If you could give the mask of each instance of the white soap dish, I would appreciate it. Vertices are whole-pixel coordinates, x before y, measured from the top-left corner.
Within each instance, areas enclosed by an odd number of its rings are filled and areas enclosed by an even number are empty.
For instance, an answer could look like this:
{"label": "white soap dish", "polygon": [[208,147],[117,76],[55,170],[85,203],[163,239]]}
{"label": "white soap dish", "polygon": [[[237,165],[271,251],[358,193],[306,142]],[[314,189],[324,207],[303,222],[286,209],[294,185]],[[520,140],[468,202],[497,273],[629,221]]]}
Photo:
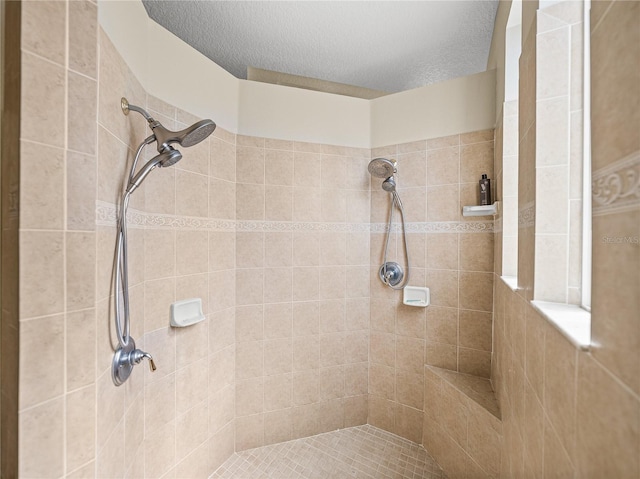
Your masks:
{"label": "white soap dish", "polygon": [[463,206],[463,216],[467,217],[478,216],[486,216],[497,215],[499,208],[499,202],[496,202],[490,205],[470,206]]}
{"label": "white soap dish", "polygon": [[410,306],[419,307],[427,307],[430,303],[430,293],[429,288],[423,287],[406,286],[403,291],[403,304]]}
{"label": "white soap dish", "polygon": [[174,302],[170,308],[170,325],[174,327],[184,327],[192,325],[204,320],[205,318],[202,309],[202,302],[200,298],[193,298]]}

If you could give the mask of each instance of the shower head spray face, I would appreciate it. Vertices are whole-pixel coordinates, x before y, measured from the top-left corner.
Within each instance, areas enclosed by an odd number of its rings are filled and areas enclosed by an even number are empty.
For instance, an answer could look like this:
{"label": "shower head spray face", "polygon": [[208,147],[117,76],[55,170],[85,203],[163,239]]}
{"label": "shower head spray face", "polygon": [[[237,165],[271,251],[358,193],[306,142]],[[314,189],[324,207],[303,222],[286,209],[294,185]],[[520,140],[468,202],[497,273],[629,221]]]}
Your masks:
{"label": "shower head spray face", "polygon": [[171,147],[169,147],[166,151],[157,156],[156,158],[159,158],[159,162],[158,166],[163,168],[172,166],[182,159],[182,155],[180,151],[176,150]]}
{"label": "shower head spray face", "polygon": [[392,193],[396,191],[396,184],[395,180],[393,176],[389,177],[383,181],[382,185],[382,189],[390,193]]}
{"label": "shower head spray face", "polygon": [[138,187],[152,170],[157,167],[168,167],[173,165],[179,161],[182,157],[180,151],[176,150],[169,146],[166,151],[149,160],[131,180],[127,188],[127,192],[130,194]]}
{"label": "shower head spray face", "polygon": [[208,119],[199,121],[189,127],[177,132],[169,131],[162,125],[156,121],[151,127],[156,138],[158,150],[160,152],[173,143],[177,143],[185,147],[190,147],[199,143],[208,137],[215,130],[216,126],[213,121]]}
{"label": "shower head spray face", "polygon": [[179,143],[185,147],[191,147],[201,142],[214,132],[216,125],[212,120],[207,119],[199,121],[181,132],[183,134]]}
{"label": "shower head spray face", "polygon": [[371,161],[368,166],[368,170],[371,175],[375,177],[382,178],[387,178],[392,176],[397,171],[396,167],[397,163],[388,159],[384,158],[376,158]]}
{"label": "shower head spray face", "polygon": [[157,149],[159,153],[164,153],[171,144],[177,143],[185,147],[190,147],[199,143],[212,134],[216,127],[215,123],[209,119],[202,120],[180,131],[174,132],[167,129],[158,121],[149,115],[150,114],[140,107],[129,104],[126,98],[121,98],[121,108],[126,116],[131,111],[135,111],[141,114],[147,121],[154,134],[157,144]]}

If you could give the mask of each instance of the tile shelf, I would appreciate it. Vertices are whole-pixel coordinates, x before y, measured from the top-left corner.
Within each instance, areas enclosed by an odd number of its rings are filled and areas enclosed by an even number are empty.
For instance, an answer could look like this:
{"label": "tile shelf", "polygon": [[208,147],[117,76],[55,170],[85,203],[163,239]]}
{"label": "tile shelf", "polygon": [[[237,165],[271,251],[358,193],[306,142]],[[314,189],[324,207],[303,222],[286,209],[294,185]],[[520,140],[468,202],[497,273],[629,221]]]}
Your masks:
{"label": "tile shelf", "polygon": [[498,202],[495,202],[491,205],[469,206],[463,206],[463,216],[467,217],[476,216],[489,216],[496,215],[498,211]]}

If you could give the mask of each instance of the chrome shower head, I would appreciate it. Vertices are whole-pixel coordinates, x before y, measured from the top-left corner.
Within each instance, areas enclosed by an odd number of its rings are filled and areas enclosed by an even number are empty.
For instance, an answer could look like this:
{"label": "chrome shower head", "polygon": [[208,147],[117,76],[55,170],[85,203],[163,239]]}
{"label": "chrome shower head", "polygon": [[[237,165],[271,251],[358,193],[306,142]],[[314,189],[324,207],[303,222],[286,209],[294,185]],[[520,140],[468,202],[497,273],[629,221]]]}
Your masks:
{"label": "chrome shower head", "polygon": [[189,147],[196,145],[208,137],[215,130],[216,126],[212,120],[206,119],[197,122],[189,127],[177,132],[170,131],[158,122],[151,123],[150,126],[156,138],[158,151],[161,152],[168,146],[174,143],[178,143],[182,146]]}
{"label": "chrome shower head", "polygon": [[[216,124],[210,119],[202,120],[178,132],[174,132],[167,129],[158,121],[153,118],[143,108],[130,104],[124,96],[121,100],[121,109],[126,116],[131,110],[140,113],[147,121],[153,132],[139,147],[129,175],[130,180],[126,190],[130,195],[155,167],[169,167],[175,164],[182,158],[182,154],[170,145],[177,143],[185,147],[194,146],[208,137],[216,129]],[[134,177],[134,173],[139,156],[144,146],[152,143],[157,141],[157,150],[159,154],[145,164]]]}
{"label": "chrome shower head", "polygon": [[182,159],[182,155],[180,151],[176,150],[169,146],[166,151],[155,157],[159,160],[158,166],[163,168],[172,166],[176,163]]}
{"label": "chrome shower head", "polygon": [[397,171],[396,167],[397,163],[388,159],[384,158],[375,158],[370,162],[368,166],[368,170],[371,175],[375,177],[382,178],[387,178],[392,176]]}
{"label": "chrome shower head", "polygon": [[131,179],[127,188],[127,192],[130,194],[138,187],[152,170],[157,167],[168,167],[173,165],[179,161],[182,157],[180,151],[174,149],[169,145],[166,150],[150,160],[145,164],[135,176]]}
{"label": "chrome shower head", "polygon": [[389,176],[389,177],[385,179],[382,183],[382,186],[383,190],[388,191],[386,192],[392,193],[396,191],[396,184],[395,180],[393,176]]}
{"label": "chrome shower head", "polygon": [[185,147],[190,147],[195,145],[207,138],[216,129],[216,124],[210,119],[201,120],[190,126],[180,131],[174,132],[167,129],[158,121],[149,115],[150,114],[140,107],[129,104],[126,98],[121,98],[121,107],[125,115],[128,115],[129,111],[135,111],[141,114],[147,121],[152,130],[157,143],[157,149],[159,153],[165,153],[172,143],[177,143]]}

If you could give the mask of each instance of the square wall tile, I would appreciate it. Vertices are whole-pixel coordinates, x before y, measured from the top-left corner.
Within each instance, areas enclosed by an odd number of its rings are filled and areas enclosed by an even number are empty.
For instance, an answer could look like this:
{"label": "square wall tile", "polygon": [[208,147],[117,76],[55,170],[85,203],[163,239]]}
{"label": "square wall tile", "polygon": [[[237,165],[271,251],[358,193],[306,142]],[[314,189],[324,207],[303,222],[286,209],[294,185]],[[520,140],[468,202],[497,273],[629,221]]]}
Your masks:
{"label": "square wall tile", "polygon": [[462,271],[460,274],[460,308],[490,312],[493,308],[493,273],[484,273],[466,272]]}
{"label": "square wall tile", "polygon": [[20,303],[19,307],[21,319],[58,313],[64,311],[64,266],[63,233],[49,232],[23,231],[20,235]]}
{"label": "square wall tile", "polygon": [[[30,173],[21,175],[20,188],[20,226],[24,229],[36,229],[59,230],[64,227],[64,163],[65,159],[64,150],[26,141],[21,141],[21,168]],[[44,157],[47,161],[42,161]]]}
{"label": "square wall tile", "polygon": [[64,472],[64,399],[60,397],[19,414],[19,448],[21,452],[19,456],[19,473],[21,477],[45,477],[49,476],[61,477]]}
{"label": "square wall tile", "polygon": [[[23,49],[29,51],[60,65],[64,65],[66,56],[65,47],[66,25],[66,9],[64,3],[53,1],[35,3],[29,2],[22,6],[22,14],[23,18],[22,35]],[[46,24],[47,28],[43,28]]]}

